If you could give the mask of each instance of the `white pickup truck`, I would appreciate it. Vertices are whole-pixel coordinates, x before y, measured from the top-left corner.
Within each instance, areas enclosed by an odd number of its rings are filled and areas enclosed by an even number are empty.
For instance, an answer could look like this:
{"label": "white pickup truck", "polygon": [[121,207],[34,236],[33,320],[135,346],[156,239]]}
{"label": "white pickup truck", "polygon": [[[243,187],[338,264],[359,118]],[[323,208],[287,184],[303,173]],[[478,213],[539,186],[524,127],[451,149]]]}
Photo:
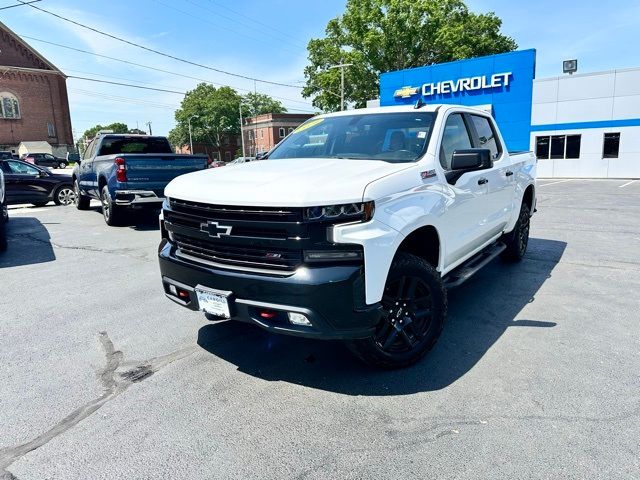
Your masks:
{"label": "white pickup truck", "polygon": [[416,361],[433,347],[445,323],[448,288],[458,285],[499,254],[508,261],[520,261],[527,248],[530,218],[536,206],[536,158],[531,152],[507,153],[500,132],[490,115],[477,109],[452,105],[420,105],[354,110],[317,116],[297,128],[262,161],[192,173],[175,178],[166,188],[161,223],[160,265],[165,293],[170,299],[190,309],[204,311],[208,319],[229,318],[249,322],[273,332],[308,337],[345,340],[354,353],[369,364],[386,367],[403,367]]}

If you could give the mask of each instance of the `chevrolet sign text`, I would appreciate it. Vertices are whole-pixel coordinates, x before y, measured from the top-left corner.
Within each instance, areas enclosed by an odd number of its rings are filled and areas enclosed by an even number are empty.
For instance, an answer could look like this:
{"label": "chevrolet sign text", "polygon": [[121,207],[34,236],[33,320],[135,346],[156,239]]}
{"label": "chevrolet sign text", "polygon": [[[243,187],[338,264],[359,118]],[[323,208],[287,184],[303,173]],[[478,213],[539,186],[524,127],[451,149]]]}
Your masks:
{"label": "chevrolet sign text", "polygon": [[493,88],[505,87],[509,85],[512,72],[494,74],[490,76],[479,76],[459,79],[455,81],[451,80],[434,83],[425,83],[422,87],[422,96],[428,96],[477,90]]}

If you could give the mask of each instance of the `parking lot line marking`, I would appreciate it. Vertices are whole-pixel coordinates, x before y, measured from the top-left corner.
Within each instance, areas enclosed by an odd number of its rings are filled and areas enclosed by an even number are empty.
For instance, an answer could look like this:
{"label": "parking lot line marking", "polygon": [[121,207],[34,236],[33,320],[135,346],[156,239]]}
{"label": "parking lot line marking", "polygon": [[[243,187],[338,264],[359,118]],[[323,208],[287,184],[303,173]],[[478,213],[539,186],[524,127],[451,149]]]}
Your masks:
{"label": "parking lot line marking", "polygon": [[624,184],[619,186],[619,188],[623,188],[636,182],[638,180],[634,180],[630,181]]}
{"label": "parking lot line marking", "polygon": [[561,180],[553,182],[540,185],[538,186],[540,187],[561,183],[569,182],[575,180],[573,179],[564,179],[566,180]]}

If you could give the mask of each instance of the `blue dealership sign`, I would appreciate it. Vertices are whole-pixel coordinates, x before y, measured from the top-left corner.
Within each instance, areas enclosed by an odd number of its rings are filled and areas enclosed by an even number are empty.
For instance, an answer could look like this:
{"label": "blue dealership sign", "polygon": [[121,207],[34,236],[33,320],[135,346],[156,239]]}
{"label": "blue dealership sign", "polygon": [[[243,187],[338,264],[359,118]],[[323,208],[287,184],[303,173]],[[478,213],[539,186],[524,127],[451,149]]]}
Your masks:
{"label": "blue dealership sign", "polygon": [[508,148],[512,150],[528,150],[530,141],[533,81],[535,74],[535,63],[536,51],[531,49],[452,62],[385,73],[380,77],[380,105],[385,106],[415,103],[420,98],[426,103],[459,104],[469,106],[491,106],[491,111],[499,126]]}

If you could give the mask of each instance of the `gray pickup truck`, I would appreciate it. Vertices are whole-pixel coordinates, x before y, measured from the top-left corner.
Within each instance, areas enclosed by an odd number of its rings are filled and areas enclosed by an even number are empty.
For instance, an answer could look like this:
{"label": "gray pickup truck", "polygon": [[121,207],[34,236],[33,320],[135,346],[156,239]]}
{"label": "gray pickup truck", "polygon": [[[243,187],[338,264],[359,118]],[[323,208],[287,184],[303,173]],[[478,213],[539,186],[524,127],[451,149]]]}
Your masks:
{"label": "gray pickup truck", "polygon": [[124,221],[127,209],[138,208],[151,208],[160,209],[164,198],[164,188],[174,178],[187,173],[207,169],[209,158],[205,155],[195,155],[175,154],[166,138],[157,136],[118,134],[105,134],[97,137],[88,145],[81,160],[77,162],[72,174],[77,209],[86,211],[92,198],[100,200],[105,221],[110,226],[116,225]]}

